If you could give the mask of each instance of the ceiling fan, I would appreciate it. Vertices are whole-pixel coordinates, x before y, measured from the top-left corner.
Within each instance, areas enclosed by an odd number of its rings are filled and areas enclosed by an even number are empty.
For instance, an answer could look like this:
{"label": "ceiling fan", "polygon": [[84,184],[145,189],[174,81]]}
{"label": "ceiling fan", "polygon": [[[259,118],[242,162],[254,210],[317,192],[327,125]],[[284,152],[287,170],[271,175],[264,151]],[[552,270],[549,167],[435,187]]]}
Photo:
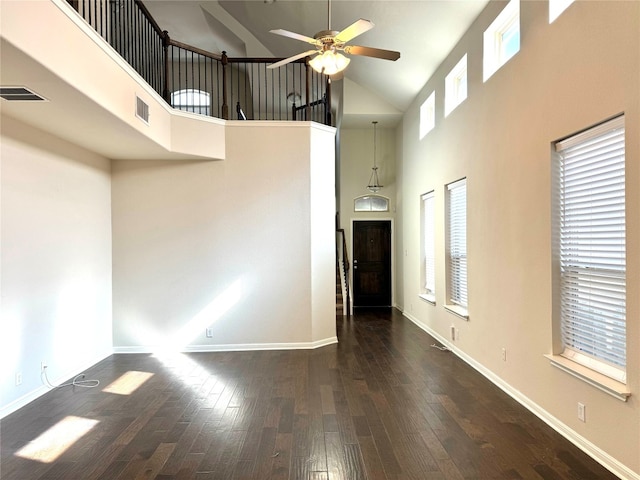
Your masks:
{"label": "ceiling fan", "polygon": [[331,75],[338,73],[345,69],[351,60],[339,52],[344,52],[351,55],[365,56],[394,61],[400,58],[400,52],[369,47],[348,45],[346,43],[374,27],[374,23],[369,20],[360,19],[341,31],[331,30],[331,1],[328,0],[328,28],[315,34],[313,38],[300,34],[281,29],[271,30],[271,33],[302,41],[314,45],[315,49],[306,51],[270,65],[266,68],[274,69],[304,57],[317,54],[309,63],[311,67],[320,73]]}

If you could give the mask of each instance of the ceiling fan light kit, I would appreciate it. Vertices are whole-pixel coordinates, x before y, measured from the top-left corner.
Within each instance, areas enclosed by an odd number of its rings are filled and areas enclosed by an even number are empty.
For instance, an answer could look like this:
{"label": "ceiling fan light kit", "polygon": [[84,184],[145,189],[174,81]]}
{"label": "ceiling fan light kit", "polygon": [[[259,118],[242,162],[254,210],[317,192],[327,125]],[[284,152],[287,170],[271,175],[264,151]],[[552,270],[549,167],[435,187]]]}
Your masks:
{"label": "ceiling fan light kit", "polygon": [[317,72],[327,75],[334,75],[344,70],[350,62],[350,59],[341,54],[329,49],[320,54],[319,54],[309,61],[309,65]]}
{"label": "ceiling fan light kit", "polygon": [[312,55],[316,55],[309,63],[312,68],[318,72],[327,75],[333,75],[342,71],[348,66],[350,59],[341,54],[341,51],[351,55],[365,56],[394,61],[400,58],[400,52],[368,47],[346,45],[347,42],[373,28],[374,24],[370,20],[360,19],[341,31],[332,31],[330,25],[331,17],[330,0],[328,0],[328,29],[318,32],[313,38],[300,34],[281,29],[271,30],[270,32],[279,35],[305,42],[315,46],[317,50],[309,50],[269,65],[270,69],[277,68],[304,57]]}

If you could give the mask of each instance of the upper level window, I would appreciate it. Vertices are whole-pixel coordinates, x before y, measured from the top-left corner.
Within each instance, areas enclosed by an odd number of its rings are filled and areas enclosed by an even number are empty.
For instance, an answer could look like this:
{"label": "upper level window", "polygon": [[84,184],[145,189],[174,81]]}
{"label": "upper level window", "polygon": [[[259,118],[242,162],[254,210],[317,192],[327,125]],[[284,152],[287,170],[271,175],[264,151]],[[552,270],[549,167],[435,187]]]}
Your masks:
{"label": "upper level window", "polygon": [[377,195],[364,195],[366,196],[357,197],[354,201],[354,212],[385,212],[389,211],[389,199],[385,197]]}
{"label": "upper level window", "polygon": [[485,81],[489,78],[504,64],[520,50],[520,7],[519,0],[511,0],[484,33],[483,70],[483,80]]}
{"label": "upper level window", "polygon": [[201,90],[191,89],[185,89],[177,91],[171,93],[171,102],[173,107],[181,110],[204,115],[210,115],[210,94]]}
{"label": "upper level window", "polygon": [[563,13],[574,0],[549,0],[549,23],[551,23]]}
{"label": "upper level window", "polygon": [[625,207],[625,139],[624,116],[610,121],[556,143],[555,147],[557,154],[554,160],[558,184],[555,209],[560,232],[553,245],[559,260],[556,272],[560,287],[554,292],[559,318],[553,318],[559,324],[563,349],[562,356],[623,383],[626,381],[626,274]]}
{"label": "upper level window", "polygon": [[452,112],[455,108],[467,98],[467,56],[466,53],[445,78],[445,116]]}
{"label": "upper level window", "polygon": [[435,127],[435,91],[431,93],[431,94],[420,107],[420,126],[419,139],[421,139],[430,131]]}

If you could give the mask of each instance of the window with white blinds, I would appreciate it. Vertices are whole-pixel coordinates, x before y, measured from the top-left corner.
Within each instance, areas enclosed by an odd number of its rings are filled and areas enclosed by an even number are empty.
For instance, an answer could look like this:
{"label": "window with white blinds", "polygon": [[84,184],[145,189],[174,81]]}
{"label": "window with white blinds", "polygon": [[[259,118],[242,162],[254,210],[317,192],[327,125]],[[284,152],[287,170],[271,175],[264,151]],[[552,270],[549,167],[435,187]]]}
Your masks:
{"label": "window with white blinds", "polygon": [[430,300],[435,301],[435,215],[434,204],[435,200],[433,191],[422,196],[423,210],[423,242],[424,276],[423,293],[428,296]]}
{"label": "window with white blinds", "polygon": [[560,324],[565,356],[601,373],[620,381],[626,381],[626,265],[625,230],[625,141],[624,116],[610,121],[555,144],[559,162],[559,210]]}
{"label": "window with white blinds", "polygon": [[467,259],[466,236],[466,178],[454,183],[447,185],[448,199],[448,240],[447,238],[449,300],[453,304],[467,309]]}

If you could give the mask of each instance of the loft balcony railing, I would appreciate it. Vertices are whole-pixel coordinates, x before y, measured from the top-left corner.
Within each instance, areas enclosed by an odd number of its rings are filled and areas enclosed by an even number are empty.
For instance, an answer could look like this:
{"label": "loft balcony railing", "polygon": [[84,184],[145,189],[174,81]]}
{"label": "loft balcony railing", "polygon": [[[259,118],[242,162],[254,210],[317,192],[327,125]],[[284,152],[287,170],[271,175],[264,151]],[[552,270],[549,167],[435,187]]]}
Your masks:
{"label": "loft balcony railing", "polygon": [[160,28],[141,0],[66,0],[70,5],[126,60],[163,99],[174,108],[224,119],[257,120],[313,121],[331,125],[330,100],[330,81],[327,77],[313,70],[305,58],[276,69],[267,69],[268,65],[282,59],[278,58],[231,58],[224,53],[216,54],[171,39],[168,32]]}

